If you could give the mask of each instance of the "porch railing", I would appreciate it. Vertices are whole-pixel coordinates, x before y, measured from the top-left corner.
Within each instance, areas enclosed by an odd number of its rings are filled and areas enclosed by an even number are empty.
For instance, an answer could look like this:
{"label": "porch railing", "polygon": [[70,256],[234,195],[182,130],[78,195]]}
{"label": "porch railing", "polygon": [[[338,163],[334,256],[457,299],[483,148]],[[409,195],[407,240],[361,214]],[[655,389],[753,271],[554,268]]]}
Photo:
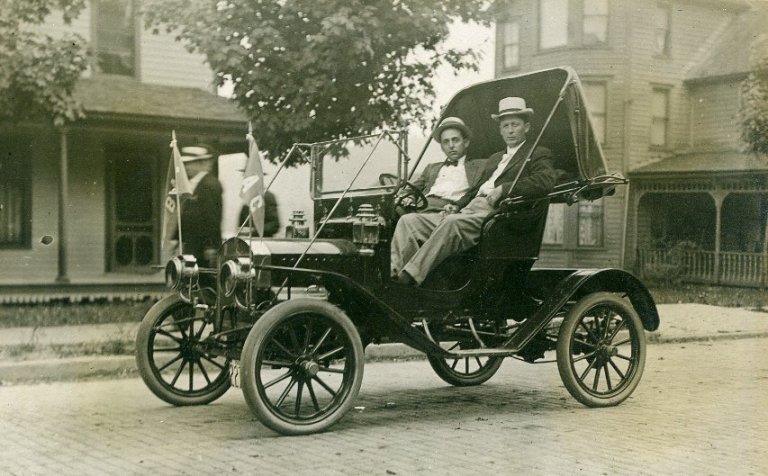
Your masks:
{"label": "porch railing", "polygon": [[678,279],[685,282],[750,286],[764,286],[768,285],[767,267],[768,257],[761,253],[723,252],[717,254],[713,251],[689,250],[677,250],[639,249],[637,255],[638,273],[645,278],[655,278]]}

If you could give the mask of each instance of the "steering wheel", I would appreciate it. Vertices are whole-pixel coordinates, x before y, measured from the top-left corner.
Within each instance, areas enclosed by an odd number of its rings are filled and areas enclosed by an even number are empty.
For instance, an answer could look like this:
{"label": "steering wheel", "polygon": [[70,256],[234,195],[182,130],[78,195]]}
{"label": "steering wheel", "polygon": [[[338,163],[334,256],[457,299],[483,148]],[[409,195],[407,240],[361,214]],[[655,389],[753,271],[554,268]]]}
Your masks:
{"label": "steering wheel", "polygon": [[[411,212],[423,210],[428,207],[428,201],[426,197],[423,193],[420,188],[411,183],[406,181],[402,186],[398,188],[395,194],[395,198],[394,205],[399,215]],[[379,177],[379,183],[384,186],[390,186],[394,187],[398,184],[398,180],[395,175],[387,173],[382,173]]]}

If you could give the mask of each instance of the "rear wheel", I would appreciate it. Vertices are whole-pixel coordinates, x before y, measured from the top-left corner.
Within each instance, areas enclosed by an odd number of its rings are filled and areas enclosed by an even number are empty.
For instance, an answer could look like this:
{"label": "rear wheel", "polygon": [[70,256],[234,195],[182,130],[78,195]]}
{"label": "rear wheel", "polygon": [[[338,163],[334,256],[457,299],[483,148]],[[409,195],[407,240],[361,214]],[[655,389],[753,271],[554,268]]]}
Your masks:
{"label": "rear wheel", "polygon": [[[456,357],[446,357],[439,355],[428,355],[428,360],[435,373],[446,382],[455,386],[473,386],[482,384],[491,378],[499,369],[503,361],[503,357],[480,357],[476,356]],[[481,345],[471,336],[450,336],[451,327],[441,334],[434,337],[440,342],[441,346],[449,351],[478,349]]]}
{"label": "rear wheel", "polygon": [[557,346],[557,360],[559,372],[566,388],[576,400],[589,407],[600,407],[617,405],[630,396],[637,386],[642,376],[646,355],[646,344],[643,326],[634,308],[624,299],[609,293],[593,293],[582,298],[569,312],[560,329]]}
{"label": "rear wheel", "polygon": [[275,306],[262,316],[252,328],[244,345],[241,364],[243,392],[250,407],[264,425],[277,432],[290,435],[308,434],[323,431],[341,419],[352,406],[362,383],[364,359],[364,352],[359,334],[351,320],[338,308],[327,302],[310,299],[296,299]]}
{"label": "rear wheel", "polygon": [[212,331],[213,325],[201,315],[197,315],[192,305],[183,301],[178,295],[174,294],[161,300],[152,307],[141,322],[137,335],[136,359],[140,376],[151,391],[158,397],[166,402],[179,406],[207,404],[222,396],[230,386],[228,371],[228,359],[208,353],[200,344]]}

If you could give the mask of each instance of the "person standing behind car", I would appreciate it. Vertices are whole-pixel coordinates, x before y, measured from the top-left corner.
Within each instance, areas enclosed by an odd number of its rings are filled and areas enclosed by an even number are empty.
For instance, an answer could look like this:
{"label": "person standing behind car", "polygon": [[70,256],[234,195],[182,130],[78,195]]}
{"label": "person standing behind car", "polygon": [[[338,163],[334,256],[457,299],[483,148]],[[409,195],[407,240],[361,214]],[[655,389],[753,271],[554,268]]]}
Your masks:
{"label": "person standing behind car", "polygon": [[181,226],[184,254],[191,254],[196,257],[200,266],[209,267],[215,265],[215,258],[221,243],[222,197],[222,187],[217,177],[213,175],[213,170],[215,155],[210,147],[205,145],[195,145],[181,148],[181,158],[187,172],[193,192],[192,196],[181,202]]}

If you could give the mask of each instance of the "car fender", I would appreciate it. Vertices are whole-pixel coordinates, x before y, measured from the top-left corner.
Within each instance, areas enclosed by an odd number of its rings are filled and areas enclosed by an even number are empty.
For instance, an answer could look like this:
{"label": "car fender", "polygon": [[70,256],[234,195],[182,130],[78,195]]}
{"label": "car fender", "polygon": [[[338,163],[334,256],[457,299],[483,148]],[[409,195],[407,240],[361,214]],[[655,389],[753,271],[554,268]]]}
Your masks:
{"label": "car fender", "polygon": [[607,268],[609,269],[535,269],[530,272],[526,289],[531,295],[545,296],[535,313],[523,322],[519,329],[503,346],[515,350],[520,350],[537,334],[571,301],[593,292],[613,292],[627,295],[647,331],[655,331],[659,325],[658,312],[654,301],[647,289],[637,278],[630,273],[619,269]]}

